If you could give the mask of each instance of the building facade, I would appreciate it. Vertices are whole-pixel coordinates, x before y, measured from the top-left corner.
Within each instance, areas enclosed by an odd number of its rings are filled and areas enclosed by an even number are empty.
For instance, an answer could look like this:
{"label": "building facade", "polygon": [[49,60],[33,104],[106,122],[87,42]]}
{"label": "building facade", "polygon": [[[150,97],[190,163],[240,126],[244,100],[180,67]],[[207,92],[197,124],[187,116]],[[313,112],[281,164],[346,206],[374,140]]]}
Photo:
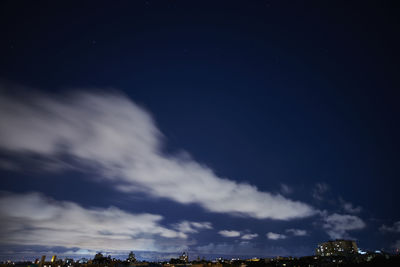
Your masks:
{"label": "building facade", "polygon": [[353,255],[358,253],[358,248],[356,242],[352,240],[333,240],[335,241],[330,241],[319,244],[317,248],[316,249],[316,255],[321,256],[346,256]]}

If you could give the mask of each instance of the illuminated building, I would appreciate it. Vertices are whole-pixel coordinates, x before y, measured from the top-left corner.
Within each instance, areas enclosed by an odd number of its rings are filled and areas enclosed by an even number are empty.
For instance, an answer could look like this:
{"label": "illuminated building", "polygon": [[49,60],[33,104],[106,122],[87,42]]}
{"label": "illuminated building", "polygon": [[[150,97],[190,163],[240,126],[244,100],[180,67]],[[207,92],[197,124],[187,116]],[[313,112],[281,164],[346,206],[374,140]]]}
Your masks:
{"label": "illuminated building", "polygon": [[51,261],[53,264],[56,260],[56,255],[53,255],[51,259]]}
{"label": "illuminated building", "polygon": [[319,244],[317,248],[316,249],[316,255],[321,256],[346,256],[354,254],[357,254],[358,250],[356,242],[351,240],[333,240],[335,241],[330,241]]}
{"label": "illuminated building", "polygon": [[188,261],[188,254],[186,252],[182,252],[184,253],[179,257],[180,260],[186,263],[188,263],[189,259]]}

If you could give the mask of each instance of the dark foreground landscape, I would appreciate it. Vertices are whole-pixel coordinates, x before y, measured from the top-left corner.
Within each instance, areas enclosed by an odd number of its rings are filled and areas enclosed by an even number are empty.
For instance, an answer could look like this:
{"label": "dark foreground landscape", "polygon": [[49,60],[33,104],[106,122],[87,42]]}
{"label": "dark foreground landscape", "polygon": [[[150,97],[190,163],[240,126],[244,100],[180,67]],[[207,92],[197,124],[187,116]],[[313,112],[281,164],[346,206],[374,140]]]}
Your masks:
{"label": "dark foreground landscape", "polygon": [[136,261],[132,252],[126,260],[115,259],[110,256],[104,256],[100,253],[96,254],[93,259],[87,259],[83,258],[78,260],[70,259],[58,259],[54,255],[50,261],[46,261],[43,255],[41,260],[18,262],[7,261],[0,264],[0,267],[8,267],[12,266],[19,267],[107,267],[197,267],[255,267],[274,266],[297,267],[339,266],[400,266],[400,254],[392,254],[380,252],[372,252],[368,253],[349,256],[308,256],[296,258],[292,257],[259,258],[245,259],[228,259],[218,258],[214,260],[197,259],[189,262],[186,252],[177,259],[173,258],[168,261],[160,262]]}

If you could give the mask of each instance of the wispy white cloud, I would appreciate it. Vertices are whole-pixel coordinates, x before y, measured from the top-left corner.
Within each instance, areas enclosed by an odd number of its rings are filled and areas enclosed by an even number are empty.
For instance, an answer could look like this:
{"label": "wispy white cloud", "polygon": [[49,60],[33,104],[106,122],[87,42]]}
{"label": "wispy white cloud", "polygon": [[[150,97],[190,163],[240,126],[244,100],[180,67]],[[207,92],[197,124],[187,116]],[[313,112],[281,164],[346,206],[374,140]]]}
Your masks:
{"label": "wispy white cloud", "polygon": [[291,234],[295,236],[305,236],[307,235],[307,231],[306,230],[298,229],[287,229],[286,232]]}
{"label": "wispy white cloud", "polygon": [[339,198],[339,200],[342,205],[344,211],[348,213],[355,214],[357,214],[361,212],[362,211],[362,207],[360,206],[356,206],[349,202],[347,202],[341,198]]}
{"label": "wispy white cloud", "polygon": [[240,237],[240,239],[245,240],[251,240],[259,236],[255,233],[250,233],[249,230],[244,231],[228,230],[222,230],[217,233],[224,237],[231,237],[229,238],[236,237]]}
{"label": "wispy white cloud", "polygon": [[392,226],[390,226],[383,225],[378,229],[382,232],[387,232],[400,233],[400,221],[395,222]]}
{"label": "wispy white cloud", "polygon": [[257,235],[259,234],[253,233],[248,233],[243,235],[242,234],[241,239],[246,240],[251,240],[259,236]]}
{"label": "wispy white cloud", "polygon": [[330,188],[328,184],[324,183],[316,183],[313,190],[313,194],[312,194],[315,199],[320,201],[324,199],[324,195],[329,189]]}
{"label": "wispy white cloud", "polygon": [[356,216],[352,215],[344,215],[335,213],[328,216],[323,217],[324,222],[323,226],[329,236],[333,239],[350,238],[348,231],[364,229],[366,225],[362,219]]}
{"label": "wispy white cloud", "polygon": [[200,230],[205,229],[213,229],[212,224],[209,222],[195,222],[187,221],[183,221],[179,223],[174,225],[174,228],[180,232],[185,233],[198,233]]}
{"label": "wispy white cloud", "polygon": [[[268,239],[274,240],[285,239],[289,237],[288,235],[277,233],[272,232],[268,232],[266,235]],[[294,236],[305,236],[307,235],[307,231],[306,230],[298,229],[289,229],[285,230],[286,233],[291,235]]]}
{"label": "wispy white cloud", "polygon": [[163,136],[148,113],[125,96],[118,94],[110,94],[77,92],[59,98],[38,93],[33,93],[25,99],[13,97],[4,94],[0,96],[0,149],[19,153],[32,153],[54,159],[66,154],[71,158],[94,168],[102,179],[109,179],[117,189],[129,193],[140,191],[154,197],[166,198],[182,204],[197,204],[211,212],[225,213],[263,219],[267,218],[285,220],[310,216],[316,212],[312,207],[299,201],[294,201],[280,195],[261,191],[255,186],[219,177],[209,168],[188,157],[174,156],[163,152]]}
{"label": "wispy white cloud", "polygon": [[222,230],[218,232],[221,236],[226,237],[238,237],[242,234],[238,231],[232,230]]}
{"label": "wispy white cloud", "polygon": [[293,188],[291,187],[286,184],[282,183],[281,186],[281,192],[286,195],[293,193]]}
{"label": "wispy white cloud", "polygon": [[[136,214],[126,212],[115,207],[103,208],[85,208],[75,203],[66,201],[57,201],[45,197],[41,194],[37,193],[20,194],[2,193],[0,197],[0,244],[11,245],[23,245],[58,246],[69,248],[79,248],[85,251],[94,251],[98,250],[111,251],[145,250],[158,251],[175,251],[186,247],[190,244],[187,238],[190,231],[175,230],[161,225],[162,216],[148,213]],[[210,226],[199,222],[199,225],[207,225],[205,229]],[[198,223],[190,222],[192,226]]]}
{"label": "wispy white cloud", "polygon": [[360,206],[353,206],[353,204],[351,203],[345,203],[344,202],[343,207],[346,212],[353,213],[353,214],[360,213],[362,209]]}
{"label": "wispy white cloud", "polygon": [[272,232],[268,232],[266,235],[268,239],[274,240],[285,239],[288,237],[286,235]]}

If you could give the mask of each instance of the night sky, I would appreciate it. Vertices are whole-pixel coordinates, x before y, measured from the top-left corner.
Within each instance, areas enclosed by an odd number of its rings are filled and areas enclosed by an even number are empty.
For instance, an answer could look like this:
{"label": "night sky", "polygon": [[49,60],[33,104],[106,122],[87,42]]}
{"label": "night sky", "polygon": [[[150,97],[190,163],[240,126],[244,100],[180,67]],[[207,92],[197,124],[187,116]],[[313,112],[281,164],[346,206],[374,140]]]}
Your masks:
{"label": "night sky", "polygon": [[0,9],[0,259],[33,259],[43,254],[90,258],[98,251],[124,258],[132,249],[139,259],[155,260],[175,257],[188,250],[190,258],[224,256],[254,257],[312,255],[318,243],[334,239],[354,239],[362,250],[394,251],[400,247],[400,141],[400,91],[400,8],[395,1],[148,1],[1,1]]}

